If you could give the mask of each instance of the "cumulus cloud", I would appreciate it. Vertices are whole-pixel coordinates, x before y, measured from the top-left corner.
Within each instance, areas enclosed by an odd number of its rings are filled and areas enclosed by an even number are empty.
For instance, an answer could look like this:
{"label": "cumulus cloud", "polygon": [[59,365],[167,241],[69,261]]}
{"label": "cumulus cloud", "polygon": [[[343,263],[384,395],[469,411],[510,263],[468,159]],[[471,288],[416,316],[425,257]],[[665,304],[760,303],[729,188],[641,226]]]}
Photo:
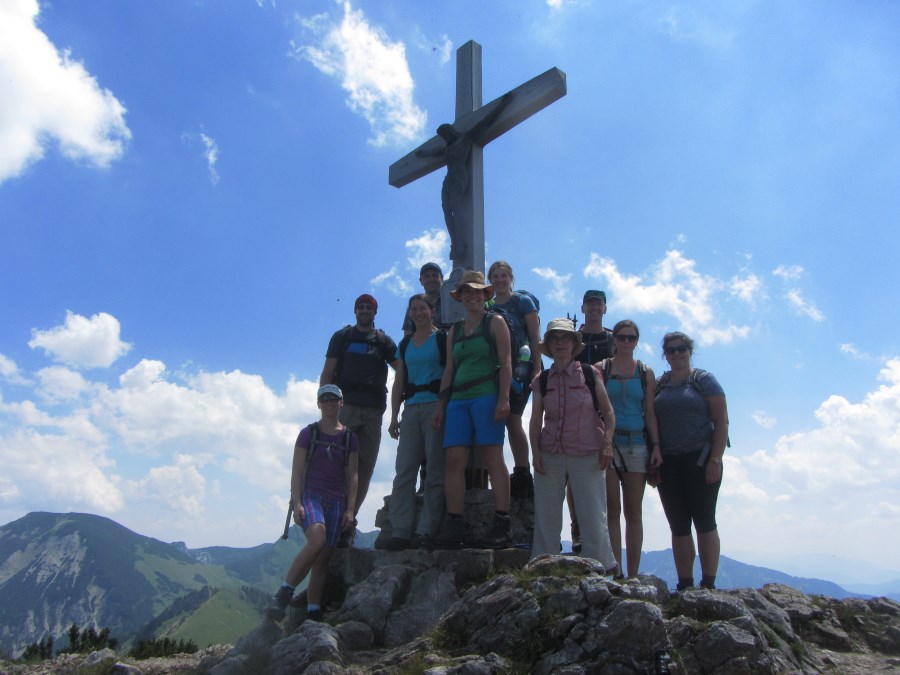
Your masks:
{"label": "cumulus cloud", "polygon": [[548,298],[562,305],[570,299],[568,284],[571,279],[571,274],[560,275],[559,273],[548,267],[543,268],[533,268],[533,272],[546,281],[550,282],[552,289],[547,294]]}
{"label": "cumulus cloud", "polygon": [[798,265],[779,265],[772,271],[773,275],[785,280],[795,280],[803,276],[804,271],[803,267]]}
{"label": "cumulus cloud", "polygon": [[369,281],[373,287],[378,287],[382,286],[394,295],[403,296],[412,294],[413,290],[413,286],[405,279],[400,275],[397,265],[393,265],[389,270],[378,275]]}
{"label": "cumulus cloud", "polygon": [[731,294],[752,305],[756,305],[757,302],[765,299],[765,294],[762,280],[756,275],[751,272],[742,277],[736,276],[731,279],[729,286]]}
{"label": "cumulus cloud", "polygon": [[424,232],[418,237],[406,241],[405,245],[409,267],[415,271],[417,275],[422,265],[428,262],[437,262],[443,270],[449,270],[450,266],[445,256],[448,254],[449,238],[447,230],[435,228]]}
{"label": "cumulus cloud", "polygon": [[101,87],[80,62],[74,59],[69,50],[58,50],[37,26],[39,7],[37,0],[7,0],[0,4],[0,101],[4,101],[0,109],[0,182],[18,175],[30,164],[42,158],[49,143],[55,141],[63,155],[70,159],[104,167],[120,157],[131,134],[125,122],[126,109],[109,90]]}
{"label": "cumulus cloud", "polygon": [[116,318],[106,313],[95,314],[90,319],[67,311],[65,324],[45,331],[32,329],[32,339],[28,344],[32,349],[41,348],[56,361],[78,368],[89,368],[108,367],[131,349],[131,345],[120,340],[120,324]]}
{"label": "cumulus cloud", "polygon": [[584,277],[601,281],[615,297],[618,311],[625,313],[634,312],[651,313],[656,312],[670,315],[676,320],[677,324],[702,344],[729,343],[736,339],[748,336],[751,328],[722,320],[718,307],[717,296],[728,287],[721,279],[698,272],[696,261],[686,258],[680,250],[669,250],[663,259],[642,275],[627,275],[619,270],[614,260],[592,253],[589,263],[584,269]]}
{"label": "cumulus cloud", "polygon": [[27,380],[22,375],[16,363],[4,355],[0,353],[0,375],[9,382],[13,384],[26,384]]}
{"label": "cumulus cloud", "polygon": [[756,424],[765,429],[772,429],[777,423],[777,418],[768,414],[761,410],[756,410],[750,415]]}
{"label": "cumulus cloud", "polygon": [[348,0],[342,4],[343,16],[339,23],[327,15],[318,15],[300,20],[304,33],[312,38],[313,42],[300,44],[292,41],[293,55],[299,59],[306,60],[323,73],[338,80],[348,96],[347,105],[367,120],[373,133],[368,142],[378,147],[391,143],[404,144],[420,139],[428,117],[413,101],[414,83],[408,66],[403,42],[393,42],[383,30],[369,24],[361,10],[354,10]]}
{"label": "cumulus cloud", "polygon": [[77,398],[89,389],[89,383],[80,373],[61,366],[54,366],[38,371],[37,376],[40,386],[38,393],[46,400],[53,402],[69,401]]}
{"label": "cumulus cloud", "polygon": [[800,290],[796,288],[792,288],[786,293],[785,297],[788,301],[789,305],[799,313],[817,322],[822,322],[825,318],[824,314],[816,307],[814,303],[804,298]]}

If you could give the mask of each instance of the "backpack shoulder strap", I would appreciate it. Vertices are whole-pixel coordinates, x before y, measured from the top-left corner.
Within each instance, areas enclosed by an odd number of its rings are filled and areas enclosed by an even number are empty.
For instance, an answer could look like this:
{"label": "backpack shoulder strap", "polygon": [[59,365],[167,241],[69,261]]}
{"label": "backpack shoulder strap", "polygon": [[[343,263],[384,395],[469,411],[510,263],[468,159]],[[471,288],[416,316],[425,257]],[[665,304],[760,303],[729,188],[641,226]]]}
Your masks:
{"label": "backpack shoulder strap", "polygon": [[349,461],[349,453],[352,433],[349,427],[345,425],[344,429],[343,442],[344,460],[345,470],[348,465]]}
{"label": "backpack shoulder strap", "polygon": [[642,361],[638,359],[637,364],[638,375],[642,390],[642,392],[647,390],[646,389],[648,373],[646,365]]}
{"label": "backpack shoulder strap", "polygon": [[447,339],[448,335],[446,331],[442,330],[438,330],[435,335],[435,338],[438,348],[441,366],[446,366],[447,356]]}
{"label": "backpack shoulder strap", "polygon": [[581,368],[584,376],[585,386],[589,389],[594,406],[595,411],[600,412],[599,407],[599,403],[596,390],[596,380],[593,368],[591,364],[581,363]]}
{"label": "backpack shoulder strap", "polygon": [[400,359],[405,363],[405,354],[412,337],[412,333],[404,336],[399,343],[398,348],[400,355]]}
{"label": "backpack shoulder strap", "polygon": [[612,361],[610,358],[606,358],[601,362],[602,364],[601,372],[603,377],[604,383],[609,381],[611,373],[612,367]]}
{"label": "backpack shoulder strap", "polygon": [[539,376],[539,387],[542,397],[546,396],[548,380],[550,369],[546,369],[542,370]]}

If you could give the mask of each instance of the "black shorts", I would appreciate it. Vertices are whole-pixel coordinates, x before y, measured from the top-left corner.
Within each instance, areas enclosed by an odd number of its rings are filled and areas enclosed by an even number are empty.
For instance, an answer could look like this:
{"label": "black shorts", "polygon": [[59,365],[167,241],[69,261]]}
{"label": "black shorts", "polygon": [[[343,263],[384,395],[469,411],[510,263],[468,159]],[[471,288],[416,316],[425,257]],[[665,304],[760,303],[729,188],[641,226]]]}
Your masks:
{"label": "black shorts", "polygon": [[662,504],[673,536],[690,536],[692,523],[698,534],[703,534],[717,529],[715,515],[718,493],[721,481],[710,485],[705,481],[706,462],[701,466],[696,465],[703,451],[675,455],[664,455],[660,472],[662,481],[658,487]]}

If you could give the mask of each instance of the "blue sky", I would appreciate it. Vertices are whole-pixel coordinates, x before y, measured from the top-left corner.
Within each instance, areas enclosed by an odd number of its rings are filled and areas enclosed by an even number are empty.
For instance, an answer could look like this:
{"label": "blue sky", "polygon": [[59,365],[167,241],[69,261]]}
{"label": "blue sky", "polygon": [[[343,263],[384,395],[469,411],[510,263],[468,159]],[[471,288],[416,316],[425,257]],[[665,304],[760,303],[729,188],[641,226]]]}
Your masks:
{"label": "blue sky", "polygon": [[[900,8],[892,3],[736,2],[432,2],[303,0],[146,3],[88,0],[74,4],[3,0],[0,11],[0,523],[34,511],[85,511],[107,515],[144,534],[194,545],[255,545],[277,537],[286,500],[292,443],[299,427],[315,418],[314,391],[330,333],[352,320],[352,299],[366,291],[380,300],[376,324],[397,336],[406,297],[416,291],[418,266],[433,258],[447,267],[448,247],[439,205],[440,171],[398,190],[387,185],[387,167],[453,119],[456,49],[471,38],[483,45],[484,100],[490,100],[556,65],[567,74],[568,95],[490,144],[485,151],[486,260],[507,259],[518,284],[540,297],[542,322],[578,310],[584,289],[604,288],[609,297],[608,325],[627,317],[640,324],[645,361],[661,373],[659,339],[666,330],[683,329],[699,342],[694,365],[714,371],[727,392],[732,432],[718,514],[724,553],[754,563],[848,581],[900,575],[900,524],[900,322],[896,308],[900,246]],[[395,443],[386,437],[361,525],[368,530],[392,478]],[[667,548],[669,534],[655,494],[645,498],[645,550]]]}

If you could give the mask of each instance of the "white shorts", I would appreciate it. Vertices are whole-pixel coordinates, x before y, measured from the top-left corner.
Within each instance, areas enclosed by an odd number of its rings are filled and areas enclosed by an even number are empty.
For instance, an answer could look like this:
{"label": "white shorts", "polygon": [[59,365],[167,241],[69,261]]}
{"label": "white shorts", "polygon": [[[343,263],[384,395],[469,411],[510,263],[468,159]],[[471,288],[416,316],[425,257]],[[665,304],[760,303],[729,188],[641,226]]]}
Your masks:
{"label": "white shorts", "polygon": [[617,468],[626,472],[639,473],[646,473],[649,456],[649,452],[643,432],[626,432],[622,433],[616,432],[614,438],[617,447],[612,454]]}

